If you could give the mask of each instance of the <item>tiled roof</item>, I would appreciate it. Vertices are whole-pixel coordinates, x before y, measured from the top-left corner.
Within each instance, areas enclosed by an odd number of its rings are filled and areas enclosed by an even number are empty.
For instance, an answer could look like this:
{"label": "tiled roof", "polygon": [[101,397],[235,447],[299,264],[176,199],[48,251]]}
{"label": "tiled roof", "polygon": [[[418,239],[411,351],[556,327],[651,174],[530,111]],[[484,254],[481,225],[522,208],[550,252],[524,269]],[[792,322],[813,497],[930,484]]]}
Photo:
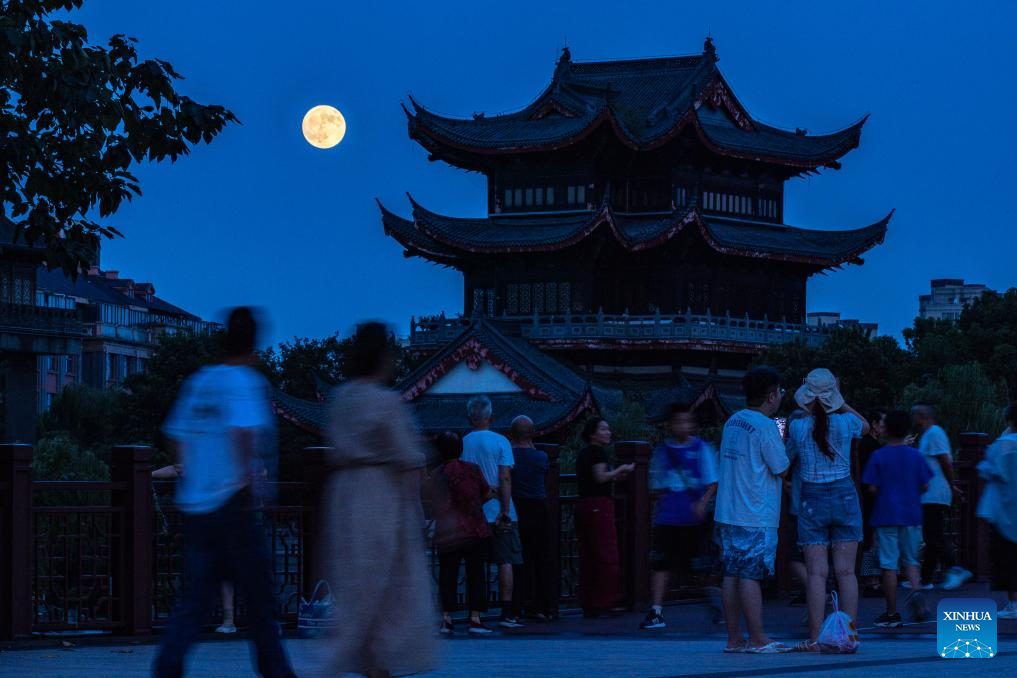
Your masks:
{"label": "tiled roof", "polygon": [[858,256],[883,240],[892,213],[870,226],[852,230],[812,230],[753,220],[704,215],[694,206],[666,214],[618,214],[606,203],[600,210],[552,215],[493,215],[486,218],[467,218],[449,217],[432,212],[412,201],[413,220],[404,219],[382,207],[384,230],[403,245],[409,254],[447,263],[472,253],[501,253],[561,250],[576,244],[600,228],[607,228],[625,249],[636,251],[660,245],[690,226],[697,228],[709,245],[721,253],[799,262],[828,267],[855,261]]}
{"label": "tiled roof", "polygon": [[715,152],[808,169],[831,163],[857,145],[864,119],[834,134],[811,136],[799,131],[787,131],[753,120],[734,96],[717,67],[711,43],[703,55],[596,62],[572,62],[566,49],[558,63],[550,84],[534,102],[517,112],[490,116],[476,115],[471,119],[457,119],[432,113],[412,100],[413,112],[407,111],[410,135],[435,152],[446,146],[474,153],[510,153],[556,149],[575,143],[605,123],[611,126],[621,141],[632,148],[643,150],[662,144],[690,125]]}
{"label": "tiled roof", "polygon": [[129,297],[114,287],[111,281],[100,275],[80,275],[73,279],[59,270],[48,271],[45,266],[40,266],[37,271],[37,288],[54,293],[63,294],[89,300],[89,301],[146,308],[158,313],[182,317],[191,320],[200,320],[200,318],[156,296],[149,300],[138,297]]}
{"label": "tiled roof", "polygon": [[[466,416],[466,406],[471,394],[429,394],[427,388],[458,363],[481,358],[494,365],[527,390],[520,393],[491,394],[494,416],[491,427],[496,430],[507,430],[513,418],[523,414],[532,418],[539,434],[544,435],[566,425],[584,411],[594,406],[594,400],[584,379],[555,359],[543,353],[523,339],[506,336],[490,321],[477,319],[464,328],[463,332],[397,385],[396,389],[411,403],[417,423],[426,435],[448,430],[463,432],[470,428]],[[274,398],[275,411],[285,419],[319,435],[325,435],[329,402],[304,401],[277,391]]]}

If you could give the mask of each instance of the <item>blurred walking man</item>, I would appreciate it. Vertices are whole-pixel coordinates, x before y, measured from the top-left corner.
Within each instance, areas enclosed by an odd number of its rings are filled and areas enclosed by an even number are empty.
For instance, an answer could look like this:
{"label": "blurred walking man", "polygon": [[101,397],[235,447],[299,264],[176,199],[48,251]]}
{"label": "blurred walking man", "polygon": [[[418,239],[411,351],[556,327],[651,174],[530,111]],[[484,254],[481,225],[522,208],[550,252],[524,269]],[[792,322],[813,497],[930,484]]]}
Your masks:
{"label": "blurred walking man", "polygon": [[202,368],[183,384],[177,401],[163,428],[178,462],[186,471],[178,482],[176,501],[185,517],[184,530],[187,551],[185,569],[189,584],[174,613],[155,662],[154,673],[159,678],[183,676],[185,656],[209,614],[220,581],[236,582],[246,602],[247,621],[256,649],[256,669],[265,678],[288,678],[295,675],[281,645],[279,631],[274,619],[274,600],[269,556],[262,533],[252,513],[264,474],[266,430],[272,429],[268,382],[249,366],[253,359],[257,328],[251,310],[240,306],[230,314],[224,341],[227,356],[221,363]]}

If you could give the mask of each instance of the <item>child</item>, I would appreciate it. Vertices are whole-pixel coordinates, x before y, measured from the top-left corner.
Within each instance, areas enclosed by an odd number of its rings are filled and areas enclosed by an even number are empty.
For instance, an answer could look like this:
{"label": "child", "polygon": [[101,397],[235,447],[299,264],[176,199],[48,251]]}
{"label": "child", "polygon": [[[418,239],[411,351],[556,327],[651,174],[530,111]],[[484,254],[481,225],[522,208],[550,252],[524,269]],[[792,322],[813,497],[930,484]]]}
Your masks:
{"label": "child", "polygon": [[717,481],[715,453],[709,445],[694,435],[697,429],[697,423],[691,406],[677,403],[669,408],[667,422],[669,437],[654,449],[650,464],[650,489],[658,495],[657,507],[653,528],[653,549],[651,555],[653,605],[640,629],[658,629],[667,627],[662,614],[662,606],[671,570],[681,568],[692,571],[697,557],[701,554],[706,541],[705,522],[706,507],[715,494]]}
{"label": "child", "polygon": [[932,473],[919,451],[905,443],[910,427],[910,419],[907,413],[898,411],[886,416],[886,432],[888,444],[873,453],[863,472],[862,481],[875,496],[870,519],[878,540],[880,568],[883,572],[883,588],[887,611],[875,620],[875,625],[882,627],[900,627],[904,623],[896,608],[898,563],[903,564],[905,574],[912,587],[907,603],[916,622],[928,618],[928,610],[920,589],[918,551],[922,538],[922,512],[921,495],[926,491]]}

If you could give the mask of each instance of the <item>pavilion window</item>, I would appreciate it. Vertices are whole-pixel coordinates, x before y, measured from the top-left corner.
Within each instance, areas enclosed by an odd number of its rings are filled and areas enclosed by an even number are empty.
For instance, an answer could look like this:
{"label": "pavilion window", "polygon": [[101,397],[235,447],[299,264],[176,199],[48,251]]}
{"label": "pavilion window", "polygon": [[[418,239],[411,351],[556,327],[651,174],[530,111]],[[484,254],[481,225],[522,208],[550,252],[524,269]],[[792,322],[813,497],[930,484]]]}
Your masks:
{"label": "pavilion window", "polygon": [[546,201],[547,205],[555,205],[555,192],[554,187],[546,187]]}
{"label": "pavilion window", "polygon": [[526,188],[525,191],[525,206],[532,206],[534,202],[534,192],[533,188]]}
{"label": "pavilion window", "polygon": [[533,302],[533,311],[537,313],[543,313],[545,310],[545,293],[544,289],[545,287],[543,283],[535,283],[533,286],[532,298]]}
{"label": "pavilion window", "polygon": [[577,203],[581,205],[585,205],[586,201],[586,189],[585,185],[581,185],[576,187],[576,191]]}
{"label": "pavilion window", "polygon": [[550,282],[545,285],[546,297],[545,308],[547,312],[557,312],[557,298],[558,292],[557,287],[557,283]]}
{"label": "pavilion window", "polygon": [[507,295],[506,306],[506,310],[508,314],[513,315],[519,313],[519,285],[515,284],[508,284],[506,290]]}
{"label": "pavilion window", "polygon": [[559,299],[558,310],[563,313],[567,312],[571,305],[571,286],[569,282],[563,282],[558,284],[558,293]]}
{"label": "pavilion window", "polygon": [[567,186],[567,201],[570,206],[576,203],[576,193],[575,186]]}
{"label": "pavilion window", "polygon": [[687,192],[685,187],[680,186],[676,188],[675,203],[677,207],[684,207],[687,203]]}
{"label": "pavilion window", "polygon": [[529,314],[531,311],[531,286],[528,284],[520,285],[519,312],[522,314]]}
{"label": "pavilion window", "polygon": [[517,187],[514,191],[513,205],[517,207],[522,206],[523,202],[523,190]]}
{"label": "pavilion window", "polygon": [[542,206],[544,202],[544,187],[537,187],[534,192],[534,204],[538,206]]}
{"label": "pavilion window", "polygon": [[513,206],[513,190],[507,187],[504,192],[504,207],[508,208]]}

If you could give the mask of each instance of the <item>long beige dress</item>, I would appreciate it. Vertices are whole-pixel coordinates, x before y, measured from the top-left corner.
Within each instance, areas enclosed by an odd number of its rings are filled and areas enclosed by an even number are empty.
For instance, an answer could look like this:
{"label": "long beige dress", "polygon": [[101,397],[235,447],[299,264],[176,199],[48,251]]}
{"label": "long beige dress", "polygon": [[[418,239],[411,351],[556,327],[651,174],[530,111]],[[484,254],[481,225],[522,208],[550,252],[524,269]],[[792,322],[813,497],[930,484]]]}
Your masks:
{"label": "long beige dress", "polygon": [[330,460],[336,468],[327,486],[325,523],[328,527],[326,549],[340,624],[333,639],[330,669],[341,672],[362,673],[383,668],[396,676],[426,671],[436,668],[435,607],[425,556],[420,485],[425,456],[406,404],[392,391],[372,382],[352,381],[337,388],[330,417],[330,436],[334,451]]}

